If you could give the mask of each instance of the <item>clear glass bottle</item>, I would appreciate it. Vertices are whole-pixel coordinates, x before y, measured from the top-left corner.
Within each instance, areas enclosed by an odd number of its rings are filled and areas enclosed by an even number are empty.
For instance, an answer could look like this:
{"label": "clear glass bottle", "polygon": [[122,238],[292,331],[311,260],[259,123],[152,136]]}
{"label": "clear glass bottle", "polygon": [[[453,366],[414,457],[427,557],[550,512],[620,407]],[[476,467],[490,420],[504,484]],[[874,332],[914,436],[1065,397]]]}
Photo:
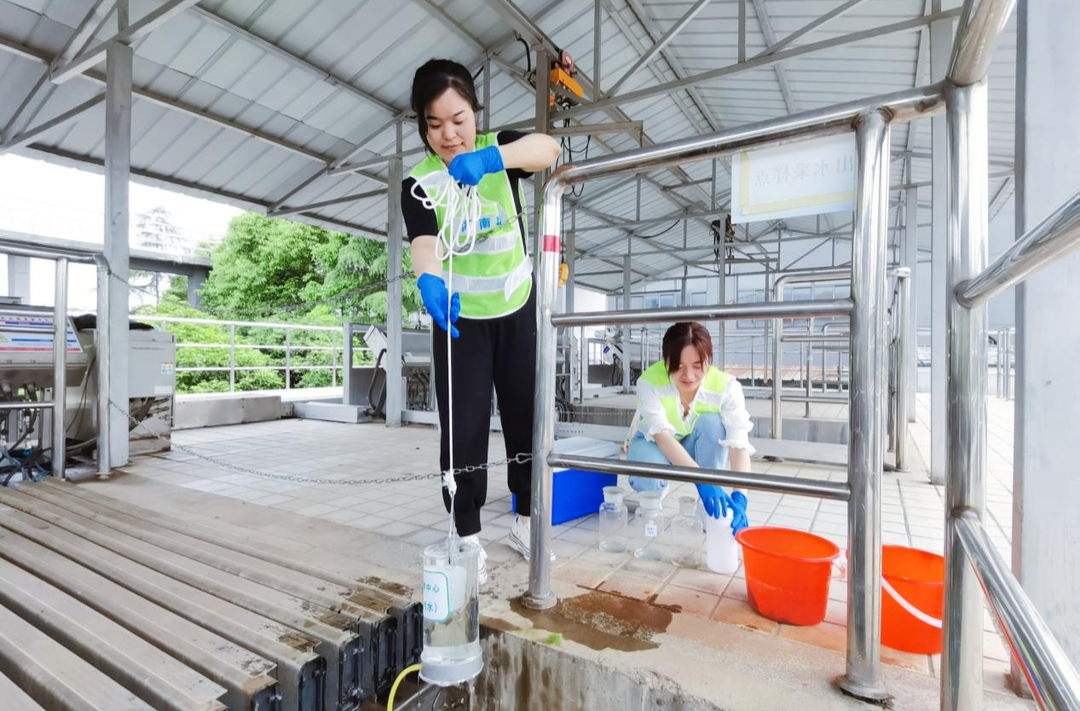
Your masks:
{"label": "clear glass bottle", "polygon": [[603,551],[613,553],[622,553],[626,551],[626,541],[628,518],[628,510],[624,503],[624,491],[619,487],[615,486],[603,487],[604,500],[599,509],[598,534],[598,540],[599,548]]}
{"label": "clear glass bottle", "polygon": [[669,534],[672,563],[679,567],[690,568],[697,568],[701,565],[704,542],[704,528],[697,509],[697,498],[690,496],[679,497],[679,512],[672,522]]}
{"label": "clear glass bottle", "polygon": [[647,491],[639,493],[639,506],[635,515],[635,521],[634,531],[637,544],[634,554],[637,559],[660,561],[665,559],[664,540],[664,516],[662,508],[661,491]]}

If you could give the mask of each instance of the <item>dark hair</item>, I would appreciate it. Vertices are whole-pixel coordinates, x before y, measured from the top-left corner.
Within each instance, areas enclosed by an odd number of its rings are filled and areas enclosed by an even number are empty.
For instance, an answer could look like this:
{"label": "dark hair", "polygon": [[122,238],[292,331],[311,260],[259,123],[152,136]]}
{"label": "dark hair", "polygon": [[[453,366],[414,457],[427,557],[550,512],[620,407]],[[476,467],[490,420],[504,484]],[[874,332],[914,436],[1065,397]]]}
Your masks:
{"label": "dark hair", "polygon": [[411,92],[411,107],[416,116],[420,136],[428,151],[434,153],[427,137],[427,125],[425,113],[428,105],[449,89],[453,89],[470,104],[474,112],[479,112],[481,109],[472,75],[466,67],[455,61],[444,59],[432,59],[417,69],[414,75]]}
{"label": "dark hair", "polygon": [[662,343],[662,356],[669,373],[677,371],[680,366],[681,355],[684,348],[691,345],[696,349],[702,360],[706,365],[712,362],[713,353],[711,337],[707,329],[698,322],[678,322],[669,328],[665,334]]}

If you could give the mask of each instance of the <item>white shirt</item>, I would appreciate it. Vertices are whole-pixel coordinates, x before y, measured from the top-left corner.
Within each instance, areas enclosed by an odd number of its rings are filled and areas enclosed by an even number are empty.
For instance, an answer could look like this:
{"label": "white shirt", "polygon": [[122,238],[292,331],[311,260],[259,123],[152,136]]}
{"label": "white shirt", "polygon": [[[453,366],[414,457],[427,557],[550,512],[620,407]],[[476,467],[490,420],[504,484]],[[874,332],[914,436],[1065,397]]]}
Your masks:
{"label": "white shirt", "polygon": [[[744,395],[741,385],[735,377],[729,375],[719,403],[720,416],[726,431],[725,439],[721,440],[720,444],[727,447],[741,449],[753,454],[756,450],[749,442],[748,437],[753,425],[745,405]],[[638,412],[647,425],[644,434],[647,440],[655,442],[655,435],[662,431],[669,431],[673,434],[678,434],[675,428],[668,420],[666,411],[661,401],[660,392],[653,386],[639,379],[637,383]],[[691,431],[699,415],[694,405],[702,398],[704,388],[700,386],[689,408],[683,408],[682,422],[687,431]]]}

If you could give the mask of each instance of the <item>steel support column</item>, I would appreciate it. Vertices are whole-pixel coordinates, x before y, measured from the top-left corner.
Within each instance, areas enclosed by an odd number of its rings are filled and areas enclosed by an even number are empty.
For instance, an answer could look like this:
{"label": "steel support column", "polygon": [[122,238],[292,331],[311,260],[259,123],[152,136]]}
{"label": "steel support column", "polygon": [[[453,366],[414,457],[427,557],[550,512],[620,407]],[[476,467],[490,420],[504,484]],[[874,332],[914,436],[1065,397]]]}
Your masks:
{"label": "steel support column", "polygon": [[977,711],[983,707],[983,597],[977,576],[967,560],[954,518],[964,512],[982,518],[985,501],[986,436],[987,326],[986,305],[965,308],[954,295],[957,285],[979,274],[987,264],[988,216],[988,125],[986,81],[966,87],[951,86],[947,91],[950,192],[947,250],[948,348],[947,352],[948,388],[945,564],[941,711]]}
{"label": "steel support column", "polygon": [[[937,485],[944,485],[946,462],[947,374],[947,335],[946,326],[947,312],[945,243],[948,237],[948,183],[947,120],[942,114],[931,119],[932,150],[932,254],[931,273],[931,448],[929,465],[931,482]],[[952,19],[940,19],[930,24],[930,64],[931,82],[943,80],[947,72],[952,50]],[[936,11],[941,0],[934,0]]]}
{"label": "steel support column", "polygon": [[918,319],[916,279],[919,270],[918,261],[918,244],[919,240],[918,221],[918,188],[910,188],[905,193],[906,223],[903,235],[904,245],[902,252],[902,264],[911,270],[909,294],[908,295],[909,314],[905,336],[906,342],[906,351],[905,356],[908,380],[911,385],[908,392],[907,409],[909,422],[915,422],[917,381],[917,323]]}
{"label": "steel support column", "polygon": [[849,481],[852,489],[848,512],[849,552],[846,676],[839,682],[844,691],[859,698],[881,700],[887,696],[881,674],[880,657],[881,588],[881,496],[885,441],[886,363],[887,341],[885,311],[887,302],[886,269],[890,128],[883,112],[873,112],[860,117],[856,130],[857,158],[857,182],[850,296],[856,305],[851,315],[850,404]]}
{"label": "steel support column", "polygon": [[[622,392],[631,393],[630,373],[631,355],[630,343],[631,329],[629,325],[624,325],[621,330],[622,336],[623,353],[622,364]],[[624,256],[623,283],[623,310],[630,310],[632,275],[631,267],[632,263],[632,256],[628,254]]]}
{"label": "steel support column", "polygon": [[[401,191],[397,189],[388,189],[387,264],[387,279],[393,280],[387,285],[387,354],[383,364],[386,374],[386,426],[400,428],[404,401],[402,378],[402,342],[403,312],[402,295],[403,243],[401,205]],[[403,166],[400,157],[389,162],[388,182],[390,186],[401,185]],[[397,122],[397,148],[400,153],[402,138],[402,123]]]}
{"label": "steel support column", "polygon": [[127,464],[129,455],[128,420],[129,399],[128,382],[129,335],[128,330],[129,298],[129,234],[130,224],[129,201],[131,138],[132,68],[133,51],[129,45],[116,42],[109,45],[106,54],[104,255],[114,277],[109,281],[107,314],[98,317],[108,319],[109,391],[98,395],[111,401],[108,430],[110,434],[108,460],[113,468]]}

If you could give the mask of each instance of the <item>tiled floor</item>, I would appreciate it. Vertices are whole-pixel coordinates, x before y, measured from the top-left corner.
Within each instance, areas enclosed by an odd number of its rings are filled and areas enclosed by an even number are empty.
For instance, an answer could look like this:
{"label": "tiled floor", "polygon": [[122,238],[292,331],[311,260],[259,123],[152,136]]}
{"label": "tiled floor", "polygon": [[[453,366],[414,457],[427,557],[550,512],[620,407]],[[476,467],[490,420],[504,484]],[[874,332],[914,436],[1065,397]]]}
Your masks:
{"label": "tiled floor", "polygon": [[[378,483],[383,478],[436,472],[438,445],[435,430],[424,427],[388,429],[379,424],[352,425],[303,420],[282,421],[176,432],[173,441],[229,468],[177,450],[165,455],[139,457],[130,469],[135,473],[164,482],[312,517],[394,538],[419,548],[446,537],[448,522],[437,477],[405,482]],[[595,514],[554,528],[555,576],[563,582],[676,608],[684,613],[828,649],[844,650],[846,583],[833,580],[826,621],[814,627],[790,627],[761,617],[748,605],[743,568],[730,576],[635,560],[632,556],[601,553],[595,546],[597,521]],[[883,542],[940,552],[943,548],[943,488],[931,486],[921,473],[886,474],[883,504]],[[755,492],[750,495],[749,516],[751,526],[774,525],[813,532],[847,548],[846,506],[839,502]],[[990,399],[989,526],[994,541],[1008,558],[1011,527],[1012,403]],[[501,566],[521,566],[521,558],[505,543],[512,517],[504,467],[491,475],[481,534],[495,576]],[[843,480],[846,472],[811,465],[756,461],[755,471],[805,478]],[[1008,672],[1007,655],[988,614],[985,619],[988,686]],[[884,661],[926,674],[936,674],[937,659],[885,649]],[[928,402],[920,395],[912,437],[923,460],[928,459]],[[695,494],[691,484],[676,485],[664,503],[669,519],[676,511],[679,494]],[[491,435],[490,459],[504,457],[501,436]]]}

